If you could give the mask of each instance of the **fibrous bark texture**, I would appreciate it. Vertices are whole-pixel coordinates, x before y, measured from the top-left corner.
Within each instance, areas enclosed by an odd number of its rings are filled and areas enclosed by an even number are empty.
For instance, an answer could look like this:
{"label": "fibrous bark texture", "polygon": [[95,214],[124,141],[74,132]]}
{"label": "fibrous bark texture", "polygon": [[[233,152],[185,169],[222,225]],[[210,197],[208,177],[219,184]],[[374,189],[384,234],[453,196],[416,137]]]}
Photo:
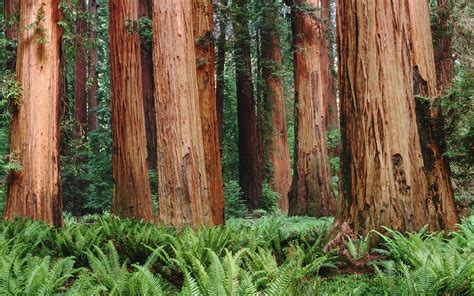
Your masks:
{"label": "fibrous bark texture", "polygon": [[414,77],[418,76],[435,92],[435,76],[427,3],[423,1],[398,0],[394,1],[361,1],[339,0],[337,9],[338,25],[339,83],[341,106],[341,126],[342,142],[340,200],[336,226],[346,221],[351,222],[355,231],[362,234],[386,226],[401,231],[417,230],[427,223],[431,229],[450,229],[458,220],[445,195],[433,200],[429,191],[416,120],[414,93]]}
{"label": "fibrous bark texture", "polygon": [[209,183],[209,193],[214,224],[218,225],[224,223],[224,199],[220,147],[217,116],[216,101],[215,76],[215,55],[213,37],[213,9],[211,0],[193,0],[194,30],[198,89],[204,149],[206,164],[206,171]]}
{"label": "fibrous bark texture", "polygon": [[194,41],[192,15],[193,4],[192,0],[161,0],[153,2],[153,28],[154,38],[153,47],[156,108],[157,112],[158,144],[157,169],[159,189],[159,220],[165,224],[179,227],[186,224],[195,225],[203,224],[212,226],[213,220],[205,163],[205,158],[200,113],[198,85],[196,71],[196,59]]}
{"label": "fibrous bark texture", "polygon": [[79,0],[79,9],[80,11],[79,18],[76,23],[76,34],[77,34],[75,50],[75,72],[74,89],[75,111],[75,138],[79,139],[85,136],[87,127],[87,93],[86,89],[87,77],[87,64],[85,44],[86,32],[86,21],[84,15],[86,11],[86,0]]}
{"label": "fibrous bark texture", "polygon": [[279,193],[280,197],[279,206],[283,213],[288,213],[289,208],[288,199],[288,195],[291,184],[291,171],[286,115],[284,85],[283,78],[280,73],[282,68],[282,53],[278,28],[279,20],[279,9],[274,0],[264,0],[265,10],[263,27],[261,32],[262,36],[262,77],[265,83],[264,91],[265,101],[269,107],[271,122],[271,133],[268,148],[268,157],[271,167],[270,183],[273,191]]}
{"label": "fibrous bark texture", "polygon": [[240,185],[249,210],[254,210],[258,208],[260,204],[260,197],[262,190],[262,181],[263,175],[261,169],[259,155],[253,85],[252,76],[251,53],[250,38],[249,33],[247,0],[237,0],[233,2],[235,6],[233,18],[233,25],[235,41],[235,64],[236,72],[237,104],[239,135],[239,173]]}
{"label": "fibrous bark texture", "polygon": [[437,83],[440,94],[443,94],[447,88],[451,85],[454,73],[454,61],[452,47],[453,39],[450,24],[451,11],[449,1],[447,0],[437,0],[437,6],[434,10],[438,21],[432,25],[433,31],[433,40],[437,79]]}
{"label": "fibrous bark texture", "polygon": [[324,37],[324,27],[320,20],[320,4],[318,0],[298,0],[293,2],[292,13],[292,22],[295,53],[295,80],[296,102],[296,129],[294,175],[290,197],[290,214],[295,215],[328,216],[333,214],[335,202],[335,197],[331,185],[331,178],[326,137],[326,118],[327,112],[325,112],[327,90],[326,83],[328,68],[327,59],[322,59],[322,47],[325,47],[325,43],[321,41]]}
{"label": "fibrous bark texture", "polygon": [[[18,31],[19,43],[17,62],[17,78],[22,88],[22,97],[12,103],[13,113],[11,128],[11,148],[10,161],[21,163],[21,170],[10,172],[7,199],[3,215],[4,219],[12,220],[16,217],[29,217],[35,220],[42,220],[51,225],[62,226],[63,222],[62,209],[62,203],[60,195],[59,152],[59,137],[60,133],[59,122],[60,70],[60,49],[61,31],[58,25],[60,19],[59,0],[48,1],[38,0],[22,1],[20,12],[20,28],[26,28]],[[34,28],[29,26],[35,24]]]}
{"label": "fibrous bark texture", "polygon": [[[89,59],[88,80],[90,81],[90,85],[88,89],[88,127],[89,131],[96,131],[98,128],[98,118],[97,114],[98,104],[98,88],[97,69],[98,63],[97,50],[96,46],[89,49]],[[95,42],[97,39],[97,0],[89,0],[89,12],[91,16],[92,20],[91,28],[89,30],[89,35],[92,42]]]}
{"label": "fibrous bark texture", "polygon": [[112,207],[112,212],[121,217],[138,218],[154,221],[154,214],[148,174],[146,141],[143,102],[142,83],[140,57],[140,38],[133,25],[138,17],[138,1],[109,0],[110,24],[109,30],[110,38],[112,109],[113,167],[113,175],[115,186]]}

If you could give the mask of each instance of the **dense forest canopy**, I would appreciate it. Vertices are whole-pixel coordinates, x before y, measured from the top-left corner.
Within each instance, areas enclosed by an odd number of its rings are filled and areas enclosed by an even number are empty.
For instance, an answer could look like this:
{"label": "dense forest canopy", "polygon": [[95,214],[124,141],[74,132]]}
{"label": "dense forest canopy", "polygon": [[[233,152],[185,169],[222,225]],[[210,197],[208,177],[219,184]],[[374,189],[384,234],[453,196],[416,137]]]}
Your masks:
{"label": "dense forest canopy", "polygon": [[[394,1],[316,0],[2,0],[0,4],[0,207],[3,217],[0,227],[0,274],[0,292],[14,294],[27,288],[19,269],[34,273],[35,266],[15,258],[27,254],[42,268],[44,278],[63,278],[46,287],[30,286],[31,295],[68,291],[77,296],[85,289],[94,289],[97,294],[140,295],[196,294],[245,295],[340,294],[453,294],[474,293],[474,220],[474,144],[474,61],[472,49],[474,6],[469,0],[398,0]],[[17,266],[15,284],[3,279],[8,265]],[[454,260],[459,265],[441,268],[440,258]],[[54,228],[17,217],[45,222]],[[37,234],[28,239],[28,232],[37,228]],[[337,290],[341,283],[349,290]],[[90,276],[81,268],[93,270]]]}

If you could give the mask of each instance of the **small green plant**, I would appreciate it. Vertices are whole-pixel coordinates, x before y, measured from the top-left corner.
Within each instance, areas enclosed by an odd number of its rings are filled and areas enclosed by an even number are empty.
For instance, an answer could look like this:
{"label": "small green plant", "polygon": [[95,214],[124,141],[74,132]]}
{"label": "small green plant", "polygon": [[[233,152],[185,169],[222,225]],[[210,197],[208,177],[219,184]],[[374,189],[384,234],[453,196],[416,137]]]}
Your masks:
{"label": "small green plant", "polygon": [[46,17],[44,6],[47,4],[43,3],[42,3],[39,8],[36,15],[35,20],[32,24],[28,25],[23,29],[28,30],[34,30],[36,35],[35,42],[39,45],[43,45],[49,42],[48,41],[46,34],[47,30],[44,26],[44,22]]}
{"label": "small green plant", "polygon": [[[2,82],[0,86],[0,97],[5,105],[8,101],[12,107],[12,108],[17,109],[22,103],[22,88],[20,82],[17,80],[15,75],[8,75]],[[1,107],[1,102],[0,105]]]}
{"label": "small green plant", "polygon": [[261,197],[261,209],[269,213],[274,213],[278,211],[278,204],[280,197],[279,193],[273,191],[269,185],[268,183],[264,183],[263,185]]}
{"label": "small green plant", "polygon": [[239,184],[237,181],[231,180],[231,181],[224,183],[225,209],[225,219],[235,218],[239,218],[243,217],[246,210],[246,206],[243,200],[243,195]]}

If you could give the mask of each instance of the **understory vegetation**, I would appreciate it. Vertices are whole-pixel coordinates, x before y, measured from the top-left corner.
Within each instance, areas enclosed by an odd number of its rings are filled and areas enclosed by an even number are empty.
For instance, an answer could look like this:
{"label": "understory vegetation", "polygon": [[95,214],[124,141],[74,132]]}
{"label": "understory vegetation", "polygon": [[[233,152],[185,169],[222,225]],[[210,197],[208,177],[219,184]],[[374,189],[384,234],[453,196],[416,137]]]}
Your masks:
{"label": "understory vegetation", "polygon": [[0,223],[0,294],[5,295],[236,295],[472,295],[474,291],[474,216],[465,219],[456,232],[450,234],[421,232],[404,235],[388,229],[385,234],[371,233],[379,238],[380,245],[370,248],[370,238],[349,239],[344,246],[346,257],[323,250],[329,239],[332,226],[332,218],[317,219],[302,217],[289,218],[275,215],[253,220],[233,219],[222,227],[178,230],[130,220],[122,220],[109,214],[85,216],[81,218],[66,217],[66,228],[53,229],[43,223],[26,220]]}

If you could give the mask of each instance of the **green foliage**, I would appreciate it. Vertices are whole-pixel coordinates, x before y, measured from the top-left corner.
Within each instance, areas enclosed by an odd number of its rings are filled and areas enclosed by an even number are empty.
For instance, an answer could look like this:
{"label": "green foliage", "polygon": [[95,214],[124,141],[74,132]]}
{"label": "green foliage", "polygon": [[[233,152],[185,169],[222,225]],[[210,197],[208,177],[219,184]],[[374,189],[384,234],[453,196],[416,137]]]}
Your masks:
{"label": "green foliage", "polygon": [[279,210],[278,205],[278,204],[280,197],[279,193],[273,191],[269,185],[268,183],[264,183],[263,185],[261,197],[261,209],[268,213],[274,213],[278,211]]}
{"label": "green foliage", "polygon": [[233,180],[225,182],[224,186],[225,206],[225,219],[235,218],[239,218],[243,217],[247,209],[245,203],[243,199],[243,194],[240,187],[238,182]]}

